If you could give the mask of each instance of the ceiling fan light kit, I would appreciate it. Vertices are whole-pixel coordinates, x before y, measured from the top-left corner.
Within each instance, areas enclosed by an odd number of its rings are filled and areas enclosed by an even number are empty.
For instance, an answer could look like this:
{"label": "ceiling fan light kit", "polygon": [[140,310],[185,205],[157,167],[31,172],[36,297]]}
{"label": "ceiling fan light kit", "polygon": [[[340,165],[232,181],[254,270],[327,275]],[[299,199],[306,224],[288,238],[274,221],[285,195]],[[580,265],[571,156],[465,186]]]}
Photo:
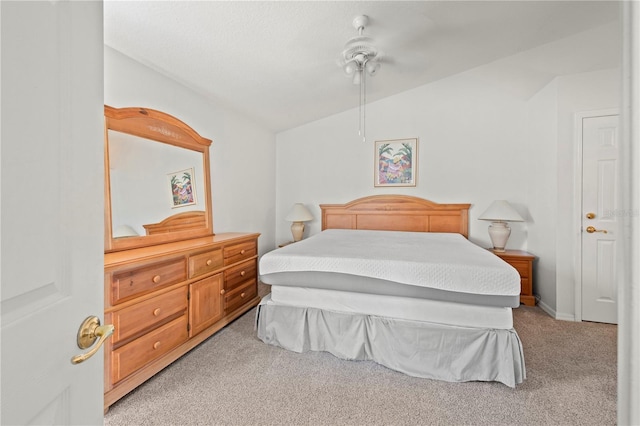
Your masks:
{"label": "ceiling fan light kit", "polygon": [[359,108],[359,134],[365,142],[366,141],[365,132],[366,115],[365,111],[366,99],[366,75],[374,76],[380,68],[380,60],[382,55],[375,45],[372,38],[367,36],[363,35],[364,30],[370,19],[365,15],[361,15],[354,18],[352,23],[359,35],[348,40],[343,49],[338,62],[341,67],[347,76],[351,76],[353,84],[360,85]]}

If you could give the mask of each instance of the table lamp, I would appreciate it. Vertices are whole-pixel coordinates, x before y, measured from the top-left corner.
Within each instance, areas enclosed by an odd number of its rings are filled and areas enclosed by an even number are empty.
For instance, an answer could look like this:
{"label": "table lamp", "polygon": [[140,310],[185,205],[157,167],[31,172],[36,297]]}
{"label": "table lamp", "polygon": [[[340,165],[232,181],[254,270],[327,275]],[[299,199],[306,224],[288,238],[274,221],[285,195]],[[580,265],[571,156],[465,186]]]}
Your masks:
{"label": "table lamp", "polygon": [[295,203],[292,208],[288,214],[284,219],[288,221],[293,222],[291,226],[291,230],[293,237],[294,242],[300,241],[302,238],[304,230],[304,222],[309,221],[313,219],[313,217],[307,208],[301,203]]}
{"label": "table lamp", "polygon": [[492,222],[488,229],[489,235],[493,245],[493,250],[496,252],[504,252],[506,244],[511,232],[507,222],[516,221],[525,221],[512,206],[506,200],[496,200],[477,218],[480,220],[486,220]]}
{"label": "table lamp", "polygon": [[121,225],[117,227],[116,228],[113,232],[113,238],[130,237],[135,236],[139,236],[139,234],[129,225],[124,224],[126,225]]}

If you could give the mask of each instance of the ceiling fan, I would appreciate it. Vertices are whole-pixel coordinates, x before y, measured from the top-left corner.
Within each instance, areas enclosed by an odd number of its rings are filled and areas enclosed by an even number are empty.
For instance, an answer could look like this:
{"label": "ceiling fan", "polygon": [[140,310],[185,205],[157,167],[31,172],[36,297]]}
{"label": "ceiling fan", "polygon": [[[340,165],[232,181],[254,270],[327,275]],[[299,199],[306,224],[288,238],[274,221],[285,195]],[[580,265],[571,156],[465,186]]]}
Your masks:
{"label": "ceiling fan", "polygon": [[344,72],[348,75],[353,77],[353,84],[360,84],[362,77],[364,71],[370,76],[374,76],[379,69],[382,57],[382,52],[375,46],[372,38],[363,34],[365,28],[369,21],[368,15],[361,15],[355,17],[352,23],[353,27],[357,30],[358,35],[348,40],[343,49],[338,59],[338,65],[343,68]]}
{"label": "ceiling fan", "polygon": [[365,27],[369,22],[369,18],[365,15],[360,15],[355,17],[352,23],[353,27],[357,30],[358,35],[348,40],[338,58],[338,64],[348,76],[352,76],[353,83],[360,86],[359,107],[359,134],[364,142],[366,140],[365,133],[366,115],[365,111],[366,99],[366,75],[373,76],[378,72],[383,56],[381,51],[376,47],[372,38],[363,34]]}

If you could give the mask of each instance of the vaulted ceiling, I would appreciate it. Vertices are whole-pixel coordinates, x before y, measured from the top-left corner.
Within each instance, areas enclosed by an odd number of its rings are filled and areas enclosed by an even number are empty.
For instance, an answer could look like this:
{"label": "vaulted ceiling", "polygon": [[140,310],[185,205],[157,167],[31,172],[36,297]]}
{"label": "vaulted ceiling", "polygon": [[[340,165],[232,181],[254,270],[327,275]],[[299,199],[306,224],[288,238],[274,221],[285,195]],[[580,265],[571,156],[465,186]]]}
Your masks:
{"label": "vaulted ceiling", "polygon": [[[496,74],[505,73],[502,83],[521,87],[524,81],[540,81],[559,75],[615,66],[619,58],[619,35],[617,31],[619,4],[614,1],[261,1],[132,1],[104,0],[104,33],[106,45],[178,81],[212,100],[247,116],[276,132],[295,127],[358,106],[358,89],[337,65],[336,60],[346,41],[357,34],[351,23],[357,15],[367,15],[371,21],[363,33],[373,37],[386,59],[377,75],[368,79],[368,101],[374,101],[504,58],[518,58],[518,52],[534,52],[515,61],[507,61],[495,70]],[[578,37],[590,31],[594,34],[586,38]]]}

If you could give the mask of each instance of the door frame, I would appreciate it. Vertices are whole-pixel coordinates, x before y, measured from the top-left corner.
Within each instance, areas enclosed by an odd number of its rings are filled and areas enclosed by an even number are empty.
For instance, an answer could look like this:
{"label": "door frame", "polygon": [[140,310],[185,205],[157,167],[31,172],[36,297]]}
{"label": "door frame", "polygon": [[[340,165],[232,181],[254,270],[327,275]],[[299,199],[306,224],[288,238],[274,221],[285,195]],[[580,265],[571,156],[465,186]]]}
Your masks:
{"label": "door frame", "polygon": [[582,123],[585,118],[590,118],[615,115],[620,116],[620,112],[618,108],[611,108],[607,109],[593,110],[574,113],[574,180],[573,213],[571,222],[574,238],[573,244],[574,262],[574,321],[578,322],[582,321],[582,211],[582,199],[583,149],[583,128]]}

